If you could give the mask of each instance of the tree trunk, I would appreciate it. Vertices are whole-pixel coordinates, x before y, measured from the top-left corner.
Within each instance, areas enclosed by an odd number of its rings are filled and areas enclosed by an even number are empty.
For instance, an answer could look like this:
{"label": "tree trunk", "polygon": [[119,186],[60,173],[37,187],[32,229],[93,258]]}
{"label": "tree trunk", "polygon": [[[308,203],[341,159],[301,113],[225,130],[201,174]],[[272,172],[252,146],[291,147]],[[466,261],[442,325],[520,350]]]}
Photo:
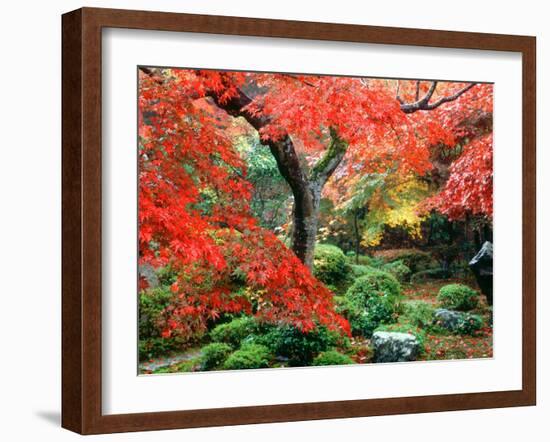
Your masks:
{"label": "tree trunk", "polygon": [[294,196],[293,219],[293,228],[291,242],[291,248],[298,258],[308,267],[312,267],[318,224],[319,207],[320,203],[321,189],[317,186],[306,183],[303,189],[293,190]]}
{"label": "tree trunk", "polygon": [[[300,161],[293,142],[289,134],[282,135],[277,141],[269,139],[261,142],[268,146],[277,163],[278,169],[289,185],[293,193],[294,198],[293,219],[293,228],[291,240],[291,248],[298,258],[308,267],[312,267],[318,223],[319,208],[322,190],[325,184],[341,162],[347,149],[347,143],[339,138],[336,130],[330,127],[330,142],[325,152],[308,173],[307,168]],[[228,100],[221,100],[216,91],[210,91],[209,95],[217,106],[233,116],[239,116],[245,118],[251,126],[259,130],[270,122],[269,118],[258,113],[252,114],[247,111],[245,107],[253,101],[241,90],[237,90],[237,94]]]}

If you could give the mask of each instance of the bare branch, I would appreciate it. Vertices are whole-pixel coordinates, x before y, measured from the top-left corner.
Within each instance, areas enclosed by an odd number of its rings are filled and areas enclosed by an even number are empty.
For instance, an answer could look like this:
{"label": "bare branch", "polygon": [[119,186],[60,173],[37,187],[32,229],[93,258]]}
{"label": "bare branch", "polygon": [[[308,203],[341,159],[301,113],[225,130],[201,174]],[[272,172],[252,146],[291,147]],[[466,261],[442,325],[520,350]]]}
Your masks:
{"label": "bare branch", "polygon": [[[405,113],[412,113],[421,110],[432,110],[446,103],[454,101],[477,84],[478,83],[471,83],[466,86],[454,94],[446,97],[443,97],[432,103],[429,102],[435,91],[438,82],[434,81],[426,94],[423,98],[412,103],[405,103],[401,100],[399,100],[401,104],[401,110]],[[419,93],[419,84],[417,81],[417,97]]]}

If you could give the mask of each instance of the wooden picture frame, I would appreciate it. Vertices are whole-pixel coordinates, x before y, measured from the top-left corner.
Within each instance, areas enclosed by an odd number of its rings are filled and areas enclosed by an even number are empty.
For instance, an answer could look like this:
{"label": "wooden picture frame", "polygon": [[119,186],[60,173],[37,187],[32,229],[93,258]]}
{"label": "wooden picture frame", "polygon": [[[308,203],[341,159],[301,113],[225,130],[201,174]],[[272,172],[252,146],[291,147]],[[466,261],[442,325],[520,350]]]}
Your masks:
{"label": "wooden picture frame", "polygon": [[[534,37],[288,21],[141,11],[83,8],[63,15],[62,24],[63,81],[62,148],[63,165],[62,262],[62,427],[79,433],[89,434],[338,418],[535,405],[536,401],[536,206],[535,145],[536,117],[535,68],[536,46]],[[277,37],[316,40],[518,52],[522,54],[523,88],[523,287],[522,386],[521,390],[461,394],[305,403],[128,414],[101,415],[101,359],[102,351],[101,290],[101,177],[101,31],[106,27],[248,36]]]}

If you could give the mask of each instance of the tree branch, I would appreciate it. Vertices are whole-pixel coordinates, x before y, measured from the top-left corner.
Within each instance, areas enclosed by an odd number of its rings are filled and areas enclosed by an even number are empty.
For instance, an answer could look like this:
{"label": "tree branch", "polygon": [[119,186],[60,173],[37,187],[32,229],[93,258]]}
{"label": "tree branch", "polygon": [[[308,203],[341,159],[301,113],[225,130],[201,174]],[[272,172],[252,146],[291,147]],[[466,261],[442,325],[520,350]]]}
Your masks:
{"label": "tree branch", "polygon": [[[471,83],[454,94],[446,97],[441,98],[435,102],[431,103],[429,102],[433,95],[437,86],[438,82],[434,81],[430,87],[430,88],[424,97],[412,103],[404,103],[400,97],[397,98],[401,105],[401,110],[405,113],[412,113],[421,110],[432,110],[444,104],[455,100],[476,85],[478,83]],[[416,96],[419,97],[419,82],[417,82]]]}
{"label": "tree branch", "polygon": [[346,152],[348,145],[346,142],[339,138],[338,134],[334,128],[330,128],[331,141],[328,148],[324,154],[316,163],[313,167],[310,174],[310,181],[315,182],[322,187],[334,172],[342,160]]}

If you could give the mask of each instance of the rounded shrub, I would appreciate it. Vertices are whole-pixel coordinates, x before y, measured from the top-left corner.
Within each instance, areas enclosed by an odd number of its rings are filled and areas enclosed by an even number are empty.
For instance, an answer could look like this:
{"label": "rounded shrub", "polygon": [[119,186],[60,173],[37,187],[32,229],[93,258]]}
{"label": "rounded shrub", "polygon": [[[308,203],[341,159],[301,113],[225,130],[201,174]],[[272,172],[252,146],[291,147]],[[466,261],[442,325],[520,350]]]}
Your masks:
{"label": "rounded shrub", "polygon": [[438,294],[437,299],[441,305],[446,308],[465,311],[473,309],[477,307],[479,298],[477,292],[468,286],[461,284],[450,284],[442,287]]}
{"label": "rounded shrub", "polygon": [[394,276],[386,272],[378,270],[375,270],[363,276],[356,279],[354,283],[348,290],[343,301],[339,302],[337,306],[337,311],[348,319],[352,328],[352,333],[370,337],[375,329],[382,323],[393,322],[401,295],[401,288],[399,283]]}
{"label": "rounded shrub", "polygon": [[400,261],[408,267],[413,274],[433,267],[437,264],[429,252],[416,249],[391,249],[389,250],[385,250],[377,253],[377,257],[380,257],[391,263],[391,262]]}
{"label": "rounded shrub", "polygon": [[353,264],[349,266],[353,277],[356,278],[363,276],[371,272],[376,269],[373,267],[367,265]]}
{"label": "rounded shrub", "polygon": [[413,325],[419,327],[426,329],[431,327],[434,322],[434,318],[435,308],[431,304],[421,301],[413,301],[403,304],[403,313],[401,317],[404,318]]}
{"label": "rounded shrub", "polygon": [[200,363],[201,370],[211,370],[216,368],[222,365],[225,361],[231,352],[232,348],[229,344],[216,342],[204,346],[201,350]]}
{"label": "rounded shrub", "polygon": [[457,331],[458,333],[466,335],[474,335],[483,327],[484,323],[482,316],[471,314],[464,314],[458,326]]}
{"label": "rounded shrub", "polygon": [[256,331],[257,327],[257,321],[252,317],[248,316],[244,316],[239,318],[234,319],[228,323],[220,324],[213,328],[210,333],[211,339],[216,342],[221,342],[229,344],[234,348],[238,348],[243,340]]}
{"label": "rounded shrub", "polygon": [[403,261],[398,260],[384,265],[381,269],[382,270],[392,274],[398,281],[403,282],[408,281],[410,277],[411,271],[409,267],[402,262]]}
{"label": "rounded shrub", "polygon": [[334,245],[322,244],[317,244],[314,253],[313,272],[316,278],[328,285],[332,285],[336,284],[344,279],[346,275],[347,265],[346,258],[342,250]]}
{"label": "rounded shrub", "polygon": [[306,332],[298,328],[291,325],[281,325],[271,329],[269,332],[256,338],[255,342],[266,346],[277,356],[287,359],[289,366],[305,366],[310,365],[314,358],[319,353],[337,345],[345,345],[344,338],[340,337],[337,332],[331,331],[324,326],[320,326],[313,330]]}
{"label": "rounded shrub", "polygon": [[360,305],[366,305],[368,299],[376,296],[386,298],[393,304],[397,302],[401,294],[401,286],[395,277],[389,273],[384,271],[375,269],[369,272],[365,275],[356,279],[354,283],[348,290],[345,296],[351,301]]}
{"label": "rounded shrub", "polygon": [[225,361],[222,367],[227,370],[246,369],[252,369],[265,368],[269,367],[271,356],[269,349],[265,346],[257,344],[246,344],[238,350],[231,354]]}
{"label": "rounded shrub", "polygon": [[314,359],[312,365],[315,366],[343,365],[349,365],[355,363],[351,358],[345,355],[334,350],[330,350],[321,353],[316,357]]}

